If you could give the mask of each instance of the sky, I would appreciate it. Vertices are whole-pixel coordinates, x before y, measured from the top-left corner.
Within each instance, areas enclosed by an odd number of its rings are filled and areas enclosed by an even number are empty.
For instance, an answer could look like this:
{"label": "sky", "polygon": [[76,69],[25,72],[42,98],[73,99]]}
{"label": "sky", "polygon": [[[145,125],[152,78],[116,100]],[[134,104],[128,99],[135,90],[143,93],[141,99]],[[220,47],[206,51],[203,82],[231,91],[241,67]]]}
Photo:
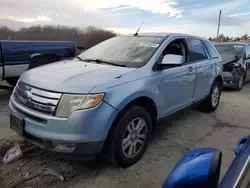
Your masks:
{"label": "sky", "polygon": [[222,10],[221,26],[220,33],[229,36],[240,36],[244,34],[250,34],[250,0],[21,0],[0,0],[0,25],[5,25],[17,29],[23,26],[27,26],[40,24],[51,25],[65,25],[83,28],[89,26],[93,26],[108,29],[121,34],[127,34],[134,33],[143,21],[144,23],[140,31],[141,33],[150,32],[172,32],[185,33],[208,37],[215,37],[217,32],[217,27],[219,14],[219,10]]}

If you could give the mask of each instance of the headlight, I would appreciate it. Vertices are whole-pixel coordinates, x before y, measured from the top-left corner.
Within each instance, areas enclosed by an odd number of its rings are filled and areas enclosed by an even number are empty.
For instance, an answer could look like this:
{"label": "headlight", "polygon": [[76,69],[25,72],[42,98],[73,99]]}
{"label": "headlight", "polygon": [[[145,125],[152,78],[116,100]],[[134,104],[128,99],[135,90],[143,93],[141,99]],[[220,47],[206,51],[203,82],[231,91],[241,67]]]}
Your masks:
{"label": "headlight", "polygon": [[82,95],[64,94],[63,94],[61,98],[58,106],[56,112],[56,116],[61,117],[69,117],[74,111],[84,109],[92,108],[98,105],[103,98],[104,96],[103,92],[102,94],[96,94]]}

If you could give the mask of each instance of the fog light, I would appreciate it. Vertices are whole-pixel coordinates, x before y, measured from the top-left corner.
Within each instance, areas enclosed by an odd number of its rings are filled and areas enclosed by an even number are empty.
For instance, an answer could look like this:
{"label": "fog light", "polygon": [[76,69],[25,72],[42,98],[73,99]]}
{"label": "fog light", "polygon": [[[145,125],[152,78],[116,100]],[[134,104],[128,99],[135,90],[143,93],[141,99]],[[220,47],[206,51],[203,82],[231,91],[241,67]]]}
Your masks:
{"label": "fog light", "polygon": [[233,84],[233,81],[228,82],[231,84]]}
{"label": "fog light", "polygon": [[67,151],[74,151],[76,147],[76,144],[67,143],[54,141],[53,142],[54,149],[58,150]]}

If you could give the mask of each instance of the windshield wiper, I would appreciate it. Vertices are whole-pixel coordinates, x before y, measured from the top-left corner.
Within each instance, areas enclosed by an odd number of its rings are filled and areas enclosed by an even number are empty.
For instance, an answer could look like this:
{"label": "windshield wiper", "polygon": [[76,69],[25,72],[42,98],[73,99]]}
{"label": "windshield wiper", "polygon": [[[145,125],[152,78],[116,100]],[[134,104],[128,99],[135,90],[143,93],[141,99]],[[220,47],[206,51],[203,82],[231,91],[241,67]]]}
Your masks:
{"label": "windshield wiper", "polygon": [[85,60],[78,56],[74,57],[81,61],[83,61]]}
{"label": "windshield wiper", "polygon": [[112,62],[106,61],[99,59],[81,59],[81,61],[89,62],[93,61],[91,62],[96,62],[98,64],[107,64],[115,66],[126,67],[128,67],[124,64],[117,64]]}

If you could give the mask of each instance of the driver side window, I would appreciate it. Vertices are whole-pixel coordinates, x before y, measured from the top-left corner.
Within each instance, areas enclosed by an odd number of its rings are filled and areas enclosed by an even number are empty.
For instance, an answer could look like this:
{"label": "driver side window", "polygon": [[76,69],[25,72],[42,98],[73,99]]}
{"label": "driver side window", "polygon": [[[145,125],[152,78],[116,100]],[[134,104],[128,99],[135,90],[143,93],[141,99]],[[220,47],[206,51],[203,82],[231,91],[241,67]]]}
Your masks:
{"label": "driver side window", "polygon": [[249,59],[250,59],[250,45],[247,45],[246,52],[246,58]]}
{"label": "driver side window", "polygon": [[184,39],[177,39],[175,40],[174,40],[169,44],[167,46],[163,51],[162,53],[162,57],[163,57],[168,54],[175,55],[179,55],[183,57],[183,63],[186,63],[188,59],[187,56],[187,47],[185,42]]}

